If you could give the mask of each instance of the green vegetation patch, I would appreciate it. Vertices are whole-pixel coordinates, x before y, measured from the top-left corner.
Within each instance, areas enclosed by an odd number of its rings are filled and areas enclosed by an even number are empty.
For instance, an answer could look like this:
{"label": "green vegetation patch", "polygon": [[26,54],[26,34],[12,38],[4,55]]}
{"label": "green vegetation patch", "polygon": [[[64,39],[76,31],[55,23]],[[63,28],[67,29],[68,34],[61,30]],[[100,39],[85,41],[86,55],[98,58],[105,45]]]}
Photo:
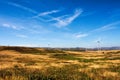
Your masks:
{"label": "green vegetation patch", "polygon": [[50,57],[54,58],[66,60],[78,60],[80,62],[93,62],[97,60],[95,59],[90,59],[78,58],[77,57],[70,54],[66,54],[62,53],[64,54],[54,54]]}
{"label": "green vegetation patch", "polygon": [[120,75],[120,65],[114,66],[115,65],[111,65],[108,69],[110,71],[114,72],[118,72]]}

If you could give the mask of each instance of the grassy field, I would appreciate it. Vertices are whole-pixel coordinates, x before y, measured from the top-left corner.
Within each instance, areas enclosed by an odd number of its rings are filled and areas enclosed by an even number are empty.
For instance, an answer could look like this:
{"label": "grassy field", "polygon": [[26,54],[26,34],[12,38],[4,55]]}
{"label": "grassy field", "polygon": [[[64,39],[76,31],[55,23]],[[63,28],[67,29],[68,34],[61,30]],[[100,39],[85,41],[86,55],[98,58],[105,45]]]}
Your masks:
{"label": "grassy field", "polygon": [[46,49],[34,48],[30,48],[20,47],[22,48],[16,47],[0,47],[0,80],[120,80],[120,51],[118,50],[100,51],[102,52],[94,51],[81,52],[73,51],[63,51],[55,49]]}

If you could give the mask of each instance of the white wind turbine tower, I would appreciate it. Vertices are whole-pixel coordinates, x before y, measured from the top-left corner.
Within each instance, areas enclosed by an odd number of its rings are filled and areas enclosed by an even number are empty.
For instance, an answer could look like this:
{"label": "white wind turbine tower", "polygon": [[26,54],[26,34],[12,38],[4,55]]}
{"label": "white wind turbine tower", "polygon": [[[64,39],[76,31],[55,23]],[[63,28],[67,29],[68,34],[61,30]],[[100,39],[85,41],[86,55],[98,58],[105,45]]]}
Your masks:
{"label": "white wind turbine tower", "polygon": [[97,42],[98,48],[98,52],[102,51],[101,50],[101,41],[99,39]]}

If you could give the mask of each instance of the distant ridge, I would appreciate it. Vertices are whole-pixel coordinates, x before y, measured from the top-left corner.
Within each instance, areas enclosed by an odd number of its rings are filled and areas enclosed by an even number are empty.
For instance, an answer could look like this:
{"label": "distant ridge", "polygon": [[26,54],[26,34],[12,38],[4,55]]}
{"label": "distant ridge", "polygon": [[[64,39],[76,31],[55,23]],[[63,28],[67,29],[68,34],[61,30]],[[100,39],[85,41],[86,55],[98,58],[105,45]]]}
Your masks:
{"label": "distant ridge", "polygon": [[[61,48],[59,49],[68,50],[80,51],[91,50],[98,50],[98,48],[87,48],[81,47],[78,47],[74,48]],[[101,47],[100,50],[120,50],[120,47]]]}
{"label": "distant ridge", "polygon": [[[101,47],[101,50],[120,50],[120,47]],[[97,50],[99,48],[94,48],[92,49]]]}
{"label": "distant ridge", "polygon": [[37,53],[63,53],[65,52],[59,49],[46,48],[42,48],[30,47],[25,47],[11,46],[0,46],[0,51],[7,50],[12,50],[22,53],[34,53],[32,54]]}
{"label": "distant ridge", "polygon": [[[19,52],[32,53],[38,53],[36,52],[43,53],[47,52],[52,53],[59,52],[63,52],[63,50],[68,50],[79,51],[92,50],[98,50],[98,48],[85,48],[81,47],[69,48],[57,48],[43,47],[42,48],[36,47],[29,47],[15,46],[0,46],[0,51],[3,50],[14,50]],[[114,46],[116,47],[101,47],[100,50],[120,50],[120,47],[118,46]],[[43,50],[40,50],[41,49]]]}

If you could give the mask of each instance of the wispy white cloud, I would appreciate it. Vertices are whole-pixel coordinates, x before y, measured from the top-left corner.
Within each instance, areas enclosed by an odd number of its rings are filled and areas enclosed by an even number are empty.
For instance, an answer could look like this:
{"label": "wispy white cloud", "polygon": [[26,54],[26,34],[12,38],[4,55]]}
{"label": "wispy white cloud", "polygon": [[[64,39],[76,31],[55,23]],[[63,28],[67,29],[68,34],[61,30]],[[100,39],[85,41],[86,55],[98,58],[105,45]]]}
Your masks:
{"label": "wispy white cloud", "polygon": [[47,22],[54,21],[58,21],[64,19],[62,18],[66,18],[70,16],[68,15],[62,15],[64,16],[55,17],[57,18],[53,17],[49,17],[52,19],[46,21],[49,21]]}
{"label": "wispy white cloud", "polygon": [[105,31],[109,30],[116,29],[119,24],[120,26],[120,21],[116,21],[118,22],[114,22],[101,27],[92,31],[93,32],[98,32]]}
{"label": "wispy white cloud", "polygon": [[81,38],[86,37],[89,35],[85,33],[79,33],[74,35],[76,39],[77,38]]}
{"label": "wispy white cloud", "polygon": [[5,23],[1,25],[4,27],[5,27],[9,28],[10,26],[11,25]]}
{"label": "wispy white cloud", "polygon": [[33,13],[35,14],[39,13],[34,10],[25,6],[12,2],[8,2],[8,4],[22,9]]}
{"label": "wispy white cloud", "polygon": [[51,10],[53,11],[48,11],[40,13],[35,16],[31,17],[39,20],[40,20],[44,22],[49,22],[57,19],[54,19],[56,18],[52,16],[49,14],[57,13],[61,11],[62,10]]}
{"label": "wispy white cloud", "polygon": [[41,13],[36,16],[32,17],[35,18],[48,15],[59,12],[61,10],[51,10],[53,11],[49,11]]}
{"label": "wispy white cloud", "polygon": [[24,38],[28,38],[28,36],[21,34],[15,36],[18,36],[16,37]]}
{"label": "wispy white cloud", "polygon": [[17,3],[12,2],[8,2],[8,4],[22,9],[32,13],[36,15],[36,16],[31,17],[34,18],[35,18],[40,20],[44,22],[49,21],[49,22],[53,21],[55,23],[51,23],[54,25],[58,27],[64,27],[70,24],[78,17],[79,17],[79,15],[84,11],[81,9],[77,9],[73,12],[75,13],[71,15],[65,15],[58,17],[60,16],[56,17],[49,15],[55,13],[62,11],[60,10],[56,10],[48,11],[40,13],[39,13],[36,11],[32,9]]}
{"label": "wispy white cloud", "polygon": [[[64,15],[56,17],[49,15],[51,14],[59,12],[61,10],[54,10],[47,12],[49,11],[41,13],[36,16],[32,17],[34,18],[38,18],[38,19],[42,17],[44,17],[48,19],[43,21],[48,22],[50,22],[55,26],[60,27],[64,27],[68,25],[74,21],[78,16],[79,18],[79,15],[84,11],[81,9],[76,9],[74,13],[75,14],[69,15]],[[52,22],[53,22],[54,23],[52,23]]]}
{"label": "wispy white cloud", "polygon": [[[78,33],[74,35],[74,37],[79,38],[87,37],[88,36],[93,35],[100,32],[111,30],[118,28],[120,25],[120,21],[116,21],[118,22],[114,22],[106,25],[93,30],[89,31],[86,33]],[[102,37],[98,38],[95,40],[93,41],[95,42],[103,40],[100,38]]]}
{"label": "wispy white cloud", "polygon": [[[27,7],[20,4],[19,4],[12,2],[8,2],[8,4],[19,8],[23,10],[27,11],[36,15],[37,13],[38,15],[38,12],[32,9]],[[45,22],[47,20],[45,20],[41,17],[35,17],[41,21]],[[33,16],[32,18],[34,18]]]}
{"label": "wispy white cloud", "polygon": [[60,17],[58,18],[54,18],[52,19],[57,21],[54,25],[58,27],[63,27],[68,25],[74,21],[83,11],[82,9],[79,9],[75,10],[75,11],[73,15],[66,18],[60,18]]}
{"label": "wispy white cloud", "polygon": [[9,28],[13,29],[18,30],[22,29],[22,27],[18,27],[12,24],[3,23],[2,26],[3,27]]}

